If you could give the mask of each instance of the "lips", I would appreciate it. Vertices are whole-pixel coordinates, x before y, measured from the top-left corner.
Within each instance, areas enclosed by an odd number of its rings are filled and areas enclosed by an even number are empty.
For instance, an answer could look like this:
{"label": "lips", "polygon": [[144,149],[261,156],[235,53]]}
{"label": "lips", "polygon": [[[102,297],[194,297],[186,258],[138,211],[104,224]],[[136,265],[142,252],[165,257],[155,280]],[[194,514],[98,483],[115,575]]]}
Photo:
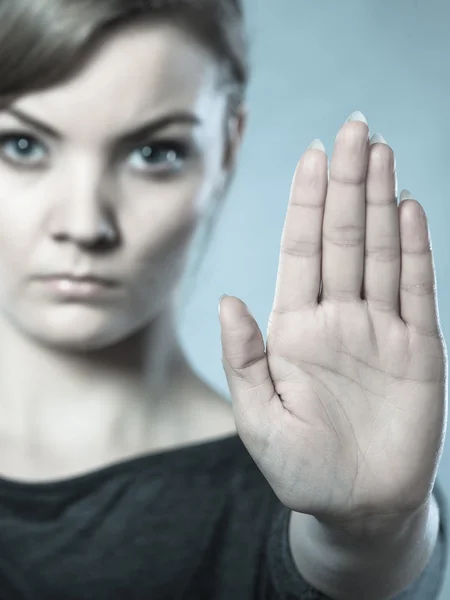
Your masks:
{"label": "lips", "polygon": [[82,276],[69,273],[56,273],[47,275],[41,277],[41,279],[50,280],[64,280],[82,283],[95,283],[101,285],[108,286],[112,286],[117,284],[117,282],[113,280],[103,277],[91,274]]}

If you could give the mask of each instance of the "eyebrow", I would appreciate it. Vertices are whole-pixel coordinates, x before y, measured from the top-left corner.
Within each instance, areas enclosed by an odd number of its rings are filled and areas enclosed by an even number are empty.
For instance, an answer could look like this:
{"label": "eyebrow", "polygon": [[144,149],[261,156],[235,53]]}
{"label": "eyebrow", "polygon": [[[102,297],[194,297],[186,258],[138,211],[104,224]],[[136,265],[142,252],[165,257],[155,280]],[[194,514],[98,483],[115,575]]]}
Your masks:
{"label": "eyebrow", "polygon": [[[128,143],[144,140],[159,130],[163,129],[171,125],[179,124],[200,125],[201,121],[197,116],[192,113],[184,111],[178,111],[146,122],[138,126],[132,130],[118,137],[119,142]],[[43,122],[16,108],[8,107],[2,111],[8,113],[17,119],[57,140],[63,140],[63,135],[48,124]]]}

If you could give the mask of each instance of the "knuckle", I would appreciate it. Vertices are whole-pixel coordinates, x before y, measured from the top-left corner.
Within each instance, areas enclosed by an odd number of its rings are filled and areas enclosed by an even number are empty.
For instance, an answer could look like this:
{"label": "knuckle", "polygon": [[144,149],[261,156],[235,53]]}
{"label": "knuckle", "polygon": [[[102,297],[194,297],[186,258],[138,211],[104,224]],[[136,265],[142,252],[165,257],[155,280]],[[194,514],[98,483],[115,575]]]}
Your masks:
{"label": "knuckle", "polygon": [[386,246],[374,247],[367,247],[365,250],[365,257],[376,261],[382,263],[390,263],[397,260],[400,260],[400,253],[399,248],[387,245]]}
{"label": "knuckle", "polygon": [[435,293],[435,285],[433,281],[425,281],[420,283],[414,282],[416,283],[401,282],[400,287],[401,291],[405,293],[420,297],[425,296],[431,295]]}
{"label": "knuckle", "polygon": [[334,245],[341,247],[357,247],[362,245],[365,240],[365,227],[360,227],[350,224],[343,224],[330,227],[324,228],[324,233],[323,235],[324,239]]}
{"label": "knuckle", "polygon": [[347,187],[351,186],[356,187],[363,187],[366,183],[366,174],[359,171],[353,172],[349,170],[342,167],[336,167],[336,166],[330,170],[330,181],[335,185],[347,188]]}
{"label": "knuckle", "polygon": [[290,238],[285,240],[282,245],[281,249],[284,254],[292,256],[295,258],[309,258],[317,256],[321,253],[321,245],[317,241],[313,241],[301,239]]}

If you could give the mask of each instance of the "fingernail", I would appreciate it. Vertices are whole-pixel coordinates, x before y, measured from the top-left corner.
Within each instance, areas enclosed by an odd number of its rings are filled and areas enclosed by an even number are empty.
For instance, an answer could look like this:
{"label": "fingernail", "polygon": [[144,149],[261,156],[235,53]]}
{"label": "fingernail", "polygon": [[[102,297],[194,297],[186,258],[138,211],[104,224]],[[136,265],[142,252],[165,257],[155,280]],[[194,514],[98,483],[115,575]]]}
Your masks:
{"label": "fingernail", "polygon": [[310,149],[320,150],[321,151],[326,152],[325,146],[324,146],[323,142],[319,139],[314,139],[309,145],[307,149],[309,150]]}
{"label": "fingernail", "polygon": [[400,194],[400,202],[401,202],[407,199],[414,199],[413,195],[412,194],[409,190],[405,189],[403,189]]}
{"label": "fingernail", "polygon": [[220,315],[221,303],[222,299],[227,296],[227,294],[223,294],[220,298],[219,300],[218,307],[218,313],[220,319]]}
{"label": "fingernail", "polygon": [[368,124],[366,117],[364,116],[362,112],[358,111],[354,111],[347,119],[347,122],[354,121],[360,121],[365,123]]}
{"label": "fingernail", "polygon": [[388,145],[386,141],[382,135],[378,133],[374,133],[370,139],[370,145],[377,144],[375,143],[380,143]]}

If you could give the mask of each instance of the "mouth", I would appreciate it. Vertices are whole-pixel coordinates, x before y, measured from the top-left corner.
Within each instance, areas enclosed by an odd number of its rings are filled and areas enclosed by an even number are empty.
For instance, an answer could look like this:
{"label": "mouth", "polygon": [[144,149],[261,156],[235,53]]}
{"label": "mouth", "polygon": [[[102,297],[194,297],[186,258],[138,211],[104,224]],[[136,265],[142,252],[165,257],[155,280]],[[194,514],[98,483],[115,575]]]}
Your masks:
{"label": "mouth", "polygon": [[46,290],[52,294],[62,298],[76,300],[84,300],[96,298],[104,298],[110,294],[115,288],[118,289],[118,283],[112,280],[92,275],[77,276],[67,273],[58,273],[38,278],[40,283]]}
{"label": "mouth", "polygon": [[107,287],[111,287],[118,284],[116,281],[102,277],[94,275],[76,275],[68,273],[57,273],[53,274],[47,275],[38,278],[45,281],[53,282],[58,281],[65,281],[71,284],[94,284],[103,286]]}

